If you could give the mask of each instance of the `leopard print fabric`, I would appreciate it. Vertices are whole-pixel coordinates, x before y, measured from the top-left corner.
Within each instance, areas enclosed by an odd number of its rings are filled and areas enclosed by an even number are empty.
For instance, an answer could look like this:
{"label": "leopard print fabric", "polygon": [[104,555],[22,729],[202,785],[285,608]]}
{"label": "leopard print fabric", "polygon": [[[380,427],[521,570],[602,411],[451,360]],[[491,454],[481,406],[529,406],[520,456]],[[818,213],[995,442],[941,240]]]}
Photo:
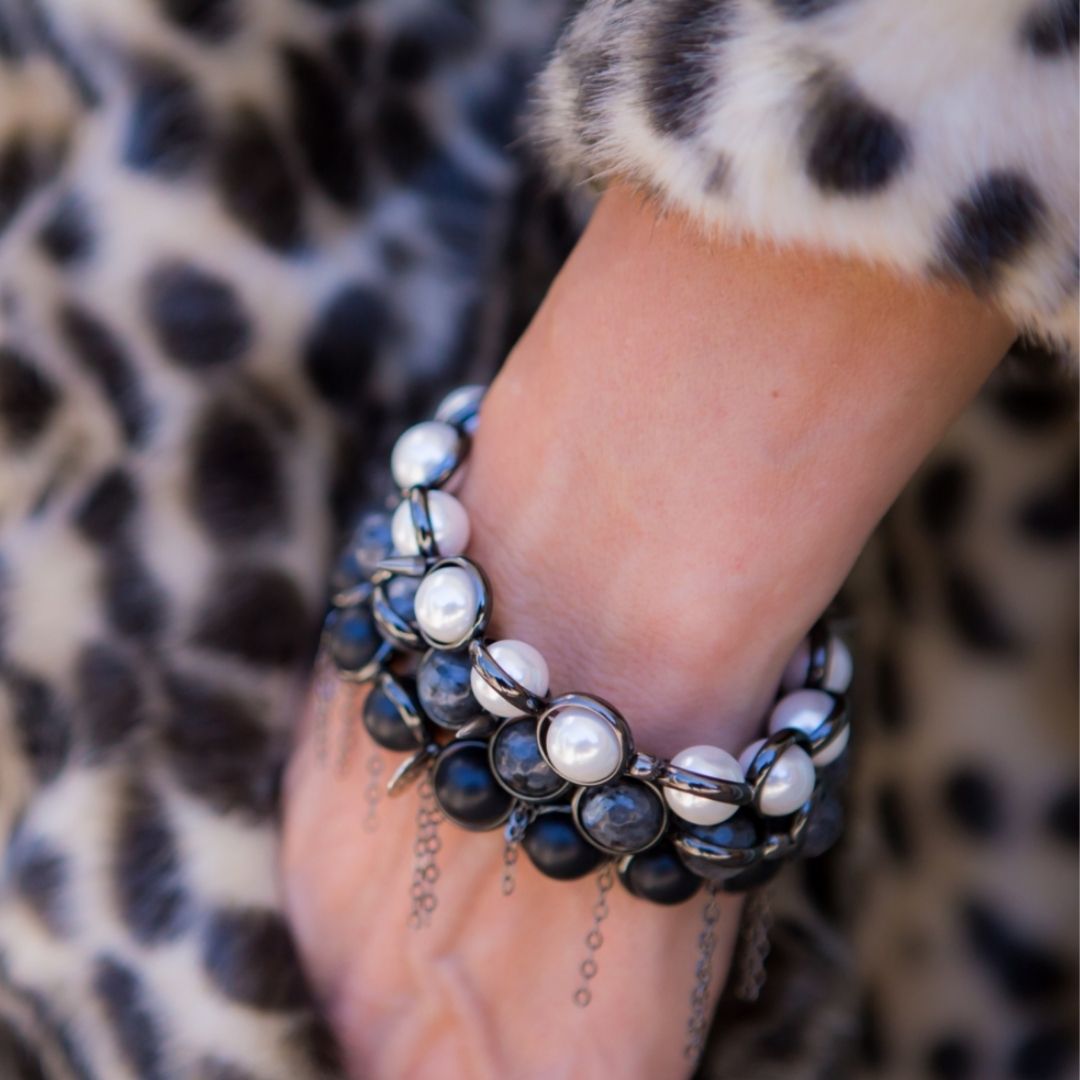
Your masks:
{"label": "leopard print fabric", "polygon": [[[281,913],[274,866],[278,784],[298,701],[307,680],[334,551],[359,507],[380,494],[387,451],[397,431],[460,381],[486,380],[530,316],[588,213],[582,192],[551,193],[517,137],[531,76],[542,69],[565,16],[560,3],[308,0],[0,0],[0,837],[0,1076],[114,1080],[313,1080],[341,1075],[334,1047],[312,1004]],[[787,875],[774,890],[777,924],[765,1000],[752,1010],[724,1003],[705,1070],[734,1080],[861,1073],[968,1077],[1068,1075],[1075,1000],[1075,611],[1075,410],[1052,365],[1018,358],[972,408],[891,515],[848,590],[867,663],[849,842],[832,859]],[[984,247],[997,281],[1015,278],[999,232],[989,229]],[[1076,56],[1066,11],[1054,63]],[[543,77],[561,79],[565,43]],[[659,4],[620,4],[640,20]],[[665,198],[661,177],[633,173]]]}

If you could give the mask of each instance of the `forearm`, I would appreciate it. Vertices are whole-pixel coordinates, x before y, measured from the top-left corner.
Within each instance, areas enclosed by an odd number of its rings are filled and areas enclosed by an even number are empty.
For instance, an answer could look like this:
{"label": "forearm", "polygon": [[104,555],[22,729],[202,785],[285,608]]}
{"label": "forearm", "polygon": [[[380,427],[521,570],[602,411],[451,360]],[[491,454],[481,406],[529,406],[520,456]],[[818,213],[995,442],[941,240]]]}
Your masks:
{"label": "forearm", "polygon": [[464,492],[475,526],[471,551],[494,579],[500,633],[529,640],[548,658],[554,690],[589,689],[624,708],[648,749],[667,754],[698,741],[720,742],[737,751],[754,734],[787,656],[845,577],[864,542],[906,480],[1003,353],[1011,336],[1007,322],[965,292],[904,282],[882,269],[815,254],[763,250],[751,243],[706,242],[681,220],[661,217],[625,190],[606,194],[583,238],[490,392]]}

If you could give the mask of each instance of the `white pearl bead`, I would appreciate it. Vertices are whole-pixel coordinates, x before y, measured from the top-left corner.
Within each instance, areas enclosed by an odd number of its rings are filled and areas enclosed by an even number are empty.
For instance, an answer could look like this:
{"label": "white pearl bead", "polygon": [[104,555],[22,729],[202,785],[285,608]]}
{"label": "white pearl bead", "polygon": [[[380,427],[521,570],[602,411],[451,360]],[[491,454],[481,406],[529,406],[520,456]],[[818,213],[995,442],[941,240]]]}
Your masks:
{"label": "white pearl bead", "polygon": [[406,430],[398,439],[393,448],[391,456],[391,472],[395,482],[402,488],[431,485],[455,458],[458,450],[459,436],[456,430],[449,424],[437,421],[418,423]]}
{"label": "white pearl bead", "polygon": [[545,739],[545,749],[549,762],[558,774],[576,784],[600,784],[615,775],[622,762],[623,752],[622,743],[615,729],[601,717],[587,709],[569,706],[557,712],[549,724]]}
{"label": "white pearl bead", "polygon": [[436,643],[449,645],[459,642],[469,633],[475,622],[479,606],[479,597],[475,582],[469,573],[457,566],[444,566],[429,573],[423,578],[415,595],[414,605],[417,622],[427,638]]}
{"label": "white pearl bead", "polygon": [[464,430],[470,435],[475,434],[479,420],[478,406],[484,396],[486,389],[483,385],[467,385],[450,392],[439,405],[435,414],[436,420],[449,423],[461,415],[477,409],[473,416],[463,424]]}
{"label": "white pearl bead", "polygon": [[[512,678],[533,694],[543,697],[547,693],[549,686],[549,671],[543,656],[533,646],[521,641],[506,639],[492,644],[487,648],[493,660]],[[474,696],[483,709],[496,716],[508,718],[525,714],[507,702],[488,685],[474,668],[469,679]]]}
{"label": "white pearl bead", "polygon": [[[771,735],[783,729],[795,729],[811,736],[833,709],[833,699],[822,690],[805,689],[797,691],[782,698],[775,707],[769,719],[768,730]],[[847,745],[850,729],[845,729],[844,733],[829,746],[814,756],[814,763],[821,766],[828,765],[839,757]]]}
{"label": "white pearl bead", "polygon": [[[713,746],[699,745],[682,750],[672,758],[672,764],[709,777],[734,782],[743,782],[744,773],[736,759],[725,750]],[[668,788],[663,792],[672,811],[684,820],[697,825],[712,825],[721,823],[731,817],[739,809],[736,805],[720,802]]]}
{"label": "white pearl bead", "polygon": [[[835,693],[843,693],[848,690],[853,676],[853,664],[850,651],[842,639],[835,635],[830,635],[826,668],[822,687]],[[785,668],[781,680],[782,690],[789,691],[805,687],[810,665],[810,653],[809,638],[803,638]]]}
{"label": "white pearl bead", "polygon": [[[427,493],[428,507],[437,546],[441,556],[448,557],[462,554],[468,545],[470,530],[469,519],[464,507],[454,496],[439,490],[432,490]],[[419,551],[408,500],[403,500],[392,515],[391,533],[395,551],[400,555],[418,555]]]}
{"label": "white pearl bead", "polygon": [[[814,766],[808,754],[797,745],[787,749],[774,764],[762,788],[759,804],[762,813],[769,816],[783,816],[793,813],[803,806],[813,793],[816,780]],[[749,772],[753,760],[766,741],[761,739],[748,746],[740,756],[739,761],[745,772]]]}

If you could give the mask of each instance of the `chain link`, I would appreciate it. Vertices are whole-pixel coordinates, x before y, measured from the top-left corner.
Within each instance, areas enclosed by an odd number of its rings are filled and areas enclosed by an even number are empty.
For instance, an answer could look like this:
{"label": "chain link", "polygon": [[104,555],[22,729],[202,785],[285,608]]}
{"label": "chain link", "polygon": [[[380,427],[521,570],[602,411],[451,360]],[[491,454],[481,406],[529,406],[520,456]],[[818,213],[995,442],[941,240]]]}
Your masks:
{"label": "chain link", "polygon": [[384,764],[382,756],[378,750],[372,750],[367,758],[366,769],[368,779],[365,789],[365,797],[367,808],[363,824],[364,831],[369,834],[374,833],[378,827],[378,810],[383,794],[384,786],[382,780],[384,769]]}
{"label": "chain link", "polygon": [[335,667],[328,653],[324,648],[320,648],[316,661],[314,677],[314,736],[316,759],[320,766],[325,766],[328,758],[329,750],[329,716],[332,702],[339,684]]}
{"label": "chain link", "polygon": [[573,1000],[576,1005],[583,1008],[588,1006],[592,999],[590,984],[598,972],[596,956],[604,941],[601,927],[608,917],[610,912],[607,896],[614,885],[615,876],[613,867],[609,862],[599,874],[597,880],[598,894],[593,909],[593,920],[591,928],[585,938],[586,956],[579,966],[581,981],[573,996]]}
{"label": "chain link", "polygon": [[738,1000],[750,1003],[757,1002],[766,981],[766,963],[770,948],[769,936],[773,922],[773,913],[767,890],[761,889],[751,893],[748,897],[740,931],[741,943],[738,960],[738,979],[734,992]]}
{"label": "chain link", "polygon": [[687,1026],[687,1039],[683,1054],[689,1062],[697,1062],[702,1053],[710,1026],[711,1012],[711,994],[714,969],[714,956],[716,944],[716,928],[720,914],[720,890],[713,882],[706,886],[706,902],[703,914],[703,922],[698,941],[698,957],[695,970],[695,984],[690,997],[690,1016]]}
{"label": "chain link", "polygon": [[411,928],[420,929],[429,925],[437,903],[435,887],[441,873],[436,860],[441,847],[438,827],[443,817],[434,796],[430,767],[425,773],[418,786],[419,803],[416,816],[417,829],[414,844],[414,870],[411,891],[411,907],[409,922]]}
{"label": "chain link", "polygon": [[505,897],[513,894],[516,884],[515,870],[519,858],[520,844],[527,828],[534,816],[534,812],[519,802],[513,809],[504,830],[503,872],[501,882],[501,891]]}

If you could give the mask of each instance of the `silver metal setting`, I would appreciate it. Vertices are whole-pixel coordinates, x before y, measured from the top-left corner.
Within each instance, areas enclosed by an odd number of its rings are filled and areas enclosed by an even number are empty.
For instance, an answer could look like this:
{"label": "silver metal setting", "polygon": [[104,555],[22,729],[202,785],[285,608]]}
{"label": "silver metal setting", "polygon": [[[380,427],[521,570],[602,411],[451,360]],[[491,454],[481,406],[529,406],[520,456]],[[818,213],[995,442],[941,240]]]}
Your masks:
{"label": "silver metal setting", "polygon": [[832,637],[824,620],[820,619],[812,627],[808,636],[809,657],[807,674],[804,683],[805,688],[822,689],[827,675],[832,643]]}
{"label": "silver metal setting", "polygon": [[430,513],[427,490],[422,487],[414,487],[409,489],[406,495],[409,503],[411,519],[420,555],[429,559],[436,559],[440,557]]}
{"label": "silver metal setting", "polygon": [[467,632],[452,642],[441,642],[428,637],[418,625],[419,633],[425,643],[435,649],[446,651],[457,651],[474,639],[482,636],[491,615],[493,601],[491,585],[485,573],[475,562],[463,556],[454,556],[440,559],[430,565],[424,577],[446,567],[455,567],[464,571],[470,578],[476,590],[478,601],[477,615]]}
{"label": "silver metal setting", "polygon": [[663,761],[655,782],[662,787],[696,796],[705,799],[738,806],[748,806],[753,801],[753,791],[750,784],[723,780],[677,766],[668,761]]}
{"label": "silver metal setting", "polygon": [[637,751],[626,765],[625,775],[632,778],[653,781],[658,779],[665,765],[664,760],[643,752]]}
{"label": "silver metal setting", "polygon": [[747,848],[733,848],[715,844],[691,833],[677,833],[671,837],[673,845],[685,855],[706,860],[724,868],[739,869],[753,865],[764,857],[764,845]]}
{"label": "silver metal setting", "polygon": [[341,608],[353,606],[364,602],[370,597],[372,590],[372,585],[370,581],[363,581],[344,589],[340,590],[332,595],[330,602],[332,606]]}
{"label": "silver metal setting", "polygon": [[666,799],[655,784],[645,781],[621,777],[620,780],[641,785],[651,791],[657,799],[662,811],[661,824],[656,834],[650,842],[642,847],[631,850],[611,847],[597,840],[583,825],[580,815],[580,807],[582,802],[598,790],[598,786],[579,787],[571,802],[571,811],[575,825],[583,837],[596,848],[611,856],[619,857],[638,854],[651,849],[663,839],[668,830],[670,814]]}
{"label": "silver metal setting", "polygon": [[552,723],[561,711],[571,708],[592,713],[613,729],[619,741],[621,753],[617,767],[607,776],[587,786],[594,787],[607,783],[623,774],[634,757],[635,749],[632,734],[626,721],[613,705],[595,696],[578,693],[568,693],[550,700],[539,716],[537,727],[537,740],[542,757],[557,774],[563,775],[549,757],[546,746],[547,735]]}
{"label": "silver metal setting", "polygon": [[547,706],[547,699],[534,694],[513,678],[495,661],[486,645],[482,641],[475,639],[469,644],[469,655],[474,669],[488,686],[508,703],[520,711],[535,716],[542,712]]}
{"label": "silver metal setting", "polygon": [[534,718],[527,716],[509,718],[497,726],[498,730],[493,733],[488,743],[488,756],[492,772],[498,783],[521,803],[530,804],[540,804],[548,802],[565,794],[572,786],[570,781],[563,779],[562,785],[548,794],[539,796],[531,796],[523,794],[511,787],[499,773],[495,765],[495,754],[496,744],[500,735],[512,725],[523,723],[535,723]]}
{"label": "silver metal setting", "polygon": [[377,677],[376,686],[391,703],[399,716],[409,729],[416,741],[418,747],[424,746],[430,739],[422,717],[412,697],[391,672],[384,671]]}
{"label": "silver metal setting", "polygon": [[373,583],[385,582],[392,576],[399,576],[422,577],[434,560],[420,556],[404,556],[396,555],[386,557],[378,562],[372,578]]}
{"label": "silver metal setting", "polygon": [[808,749],[812,756],[821,752],[842,736],[849,726],[848,709],[846,696],[826,691],[833,700],[833,706],[829,714],[815,730],[809,741]]}
{"label": "silver metal setting", "polygon": [[385,594],[386,578],[374,585],[371,601],[372,616],[381,634],[393,644],[400,648],[408,650],[419,650],[424,648],[424,642],[418,630],[395,611]]}
{"label": "silver metal setting", "polygon": [[386,790],[389,797],[398,797],[423,775],[440,749],[437,743],[429,743],[410,754],[394,771],[388,781]]}

